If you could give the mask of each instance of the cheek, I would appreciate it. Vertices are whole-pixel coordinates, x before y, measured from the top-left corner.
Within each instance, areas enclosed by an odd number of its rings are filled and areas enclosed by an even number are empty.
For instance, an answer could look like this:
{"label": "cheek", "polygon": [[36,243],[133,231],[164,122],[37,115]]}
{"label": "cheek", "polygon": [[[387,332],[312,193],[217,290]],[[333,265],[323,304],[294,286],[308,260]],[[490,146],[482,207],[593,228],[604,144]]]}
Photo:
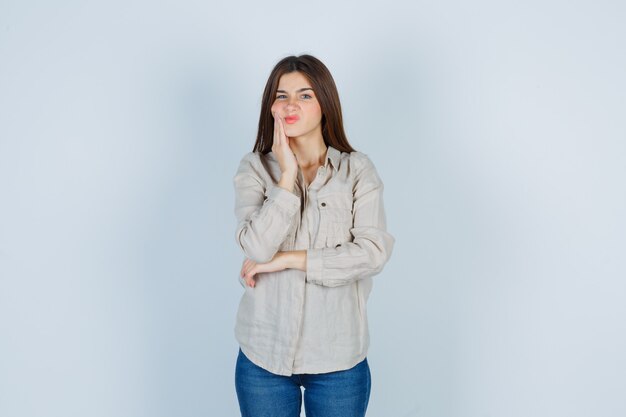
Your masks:
{"label": "cheek", "polygon": [[274,102],[271,107],[272,114],[276,109],[276,105]]}
{"label": "cheek", "polygon": [[316,106],[311,108],[310,107],[309,112],[308,112],[311,118],[316,120],[322,118],[322,114],[321,109],[319,106]]}
{"label": "cheek", "polygon": [[274,113],[275,111],[279,111],[282,110],[282,106],[277,102],[274,102],[271,107],[271,112]]}
{"label": "cheek", "polygon": [[321,117],[322,113],[321,108],[318,103],[311,103],[310,109],[310,113],[316,117]]}

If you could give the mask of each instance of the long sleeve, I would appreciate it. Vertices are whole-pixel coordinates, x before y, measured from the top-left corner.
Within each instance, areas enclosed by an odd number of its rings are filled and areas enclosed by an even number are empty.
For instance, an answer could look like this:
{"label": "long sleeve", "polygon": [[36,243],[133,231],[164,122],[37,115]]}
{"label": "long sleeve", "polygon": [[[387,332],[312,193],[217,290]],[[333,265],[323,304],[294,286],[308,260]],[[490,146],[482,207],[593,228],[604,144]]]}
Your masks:
{"label": "long sleeve", "polygon": [[[262,165],[258,160],[258,155],[250,153],[243,157],[233,179],[235,190],[235,214],[237,219],[236,240],[246,256],[258,263],[267,263],[274,257],[285,238],[300,207],[300,198],[293,193],[274,184],[267,175],[265,179],[261,176]],[[268,191],[266,200],[265,196],[266,184]]]}
{"label": "long sleeve", "polygon": [[346,285],[356,280],[373,276],[380,273],[391,255],[396,238],[386,231],[386,219],[383,200],[383,184],[371,160],[364,154],[356,153],[361,166],[356,169],[354,184],[354,222],[350,232],[354,237],[352,242],[346,242],[334,248],[312,248],[307,250],[306,281],[314,284],[331,287]]}

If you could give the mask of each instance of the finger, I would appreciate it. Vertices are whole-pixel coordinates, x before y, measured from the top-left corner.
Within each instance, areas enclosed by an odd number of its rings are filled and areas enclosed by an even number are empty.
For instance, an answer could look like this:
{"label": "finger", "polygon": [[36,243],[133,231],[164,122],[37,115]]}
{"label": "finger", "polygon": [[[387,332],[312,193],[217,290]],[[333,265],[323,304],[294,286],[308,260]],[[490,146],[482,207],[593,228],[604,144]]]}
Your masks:
{"label": "finger", "polygon": [[257,263],[250,259],[249,258],[246,262],[244,269],[247,270],[249,270],[256,265],[256,264]]}
{"label": "finger", "polygon": [[255,285],[255,277],[253,276],[246,275],[244,278],[247,284],[248,285],[252,287],[256,286]]}
{"label": "finger", "polygon": [[250,278],[251,278],[257,273],[257,269],[256,265],[255,265],[246,269],[245,273],[245,277]]}
{"label": "finger", "polygon": [[273,135],[274,145],[276,145],[277,141],[278,129],[277,118],[275,113],[273,114],[274,122],[274,130]]}
{"label": "finger", "polygon": [[244,275],[245,260],[242,264],[240,271],[240,277],[243,277]]}
{"label": "finger", "polygon": [[247,270],[247,266],[249,263],[251,261],[247,258],[243,261],[240,273],[242,277],[244,276],[245,272],[246,268]]}
{"label": "finger", "polygon": [[246,281],[246,285],[249,287],[254,287],[254,279],[250,278],[249,278],[244,281]]}
{"label": "finger", "polygon": [[282,139],[280,135],[280,122],[279,118],[278,113],[277,111],[274,115],[274,140],[276,145],[279,146],[281,145]]}
{"label": "finger", "polygon": [[283,124],[283,120],[279,115],[278,117],[278,135],[280,139],[280,142],[281,146],[285,146],[286,144],[286,142],[284,134]]}
{"label": "finger", "polygon": [[251,283],[250,279],[244,278],[245,283],[247,286],[251,286]]}
{"label": "finger", "polygon": [[283,118],[282,120],[279,116],[278,122],[279,120],[279,135],[281,139],[281,143],[282,143],[285,145],[287,145],[287,140],[286,135],[284,129]]}
{"label": "finger", "polygon": [[279,118],[280,126],[281,137],[285,146],[288,147],[289,143],[288,141],[288,137],[285,130],[285,123],[284,118]]}

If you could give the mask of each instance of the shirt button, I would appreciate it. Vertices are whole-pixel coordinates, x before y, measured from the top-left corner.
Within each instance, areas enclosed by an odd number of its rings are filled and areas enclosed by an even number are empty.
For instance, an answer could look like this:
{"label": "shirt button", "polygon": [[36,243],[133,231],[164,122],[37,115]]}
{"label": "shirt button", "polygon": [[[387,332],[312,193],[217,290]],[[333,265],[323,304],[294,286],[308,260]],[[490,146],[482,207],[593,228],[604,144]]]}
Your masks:
{"label": "shirt button", "polygon": [[321,204],[322,207],[325,207],[326,205],[325,201],[324,203],[323,201]]}

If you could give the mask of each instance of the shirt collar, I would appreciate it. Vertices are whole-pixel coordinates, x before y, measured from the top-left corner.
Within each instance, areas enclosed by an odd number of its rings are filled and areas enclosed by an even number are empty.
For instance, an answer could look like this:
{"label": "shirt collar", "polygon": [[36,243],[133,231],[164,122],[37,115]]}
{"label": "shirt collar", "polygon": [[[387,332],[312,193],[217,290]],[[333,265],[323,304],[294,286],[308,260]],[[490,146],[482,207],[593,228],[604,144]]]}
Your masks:
{"label": "shirt collar", "polygon": [[330,160],[334,168],[336,169],[339,167],[340,155],[340,151],[333,147],[329,145],[327,145],[327,153],[326,160]]}

